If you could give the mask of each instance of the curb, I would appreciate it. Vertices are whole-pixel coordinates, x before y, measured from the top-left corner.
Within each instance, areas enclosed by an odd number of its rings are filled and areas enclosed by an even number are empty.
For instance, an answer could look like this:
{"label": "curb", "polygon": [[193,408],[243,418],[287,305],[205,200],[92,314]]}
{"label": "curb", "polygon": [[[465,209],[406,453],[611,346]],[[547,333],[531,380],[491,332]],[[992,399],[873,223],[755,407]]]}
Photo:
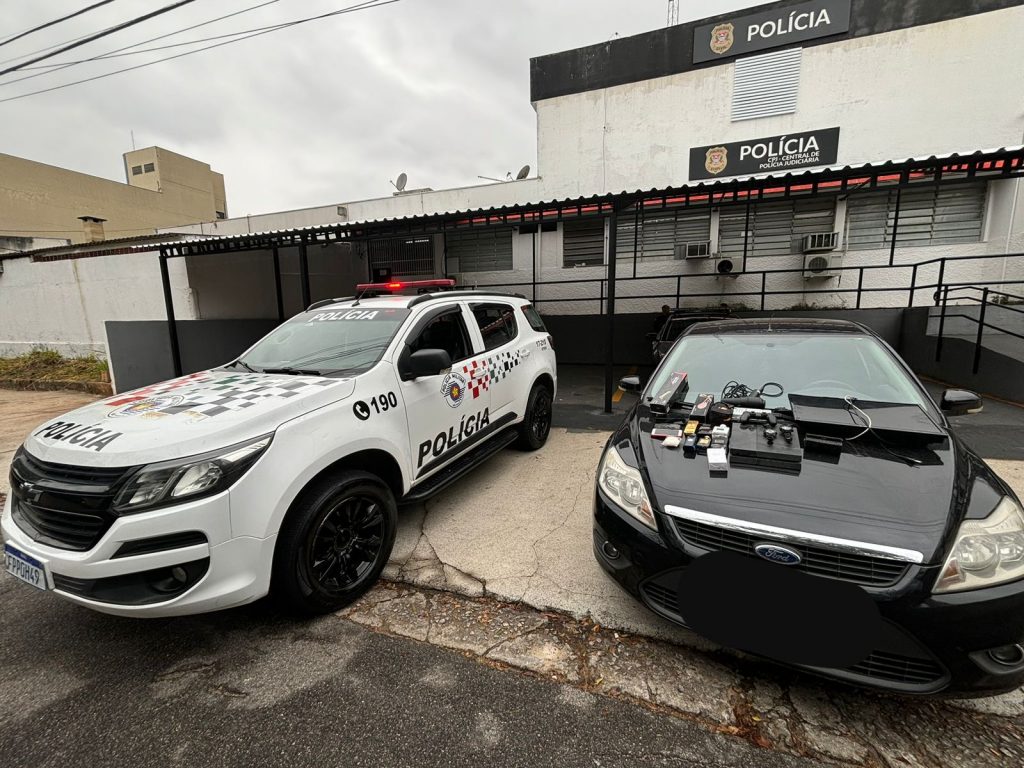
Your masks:
{"label": "curb", "polygon": [[42,380],[20,379],[0,379],[0,389],[6,389],[22,391],[71,391],[110,396],[114,393],[110,382],[88,382],[68,380]]}

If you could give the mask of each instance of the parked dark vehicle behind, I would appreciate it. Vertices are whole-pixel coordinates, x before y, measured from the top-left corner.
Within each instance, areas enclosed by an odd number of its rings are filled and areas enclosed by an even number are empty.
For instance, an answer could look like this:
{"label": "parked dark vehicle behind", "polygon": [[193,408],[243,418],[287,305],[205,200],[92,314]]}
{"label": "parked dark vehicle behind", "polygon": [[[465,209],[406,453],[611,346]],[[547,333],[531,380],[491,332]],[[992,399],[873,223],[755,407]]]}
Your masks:
{"label": "parked dark vehicle behind", "polygon": [[730,318],[732,313],[726,308],[718,310],[675,310],[671,312],[657,330],[648,334],[647,338],[652,343],[652,360],[655,365],[659,364],[675,342],[690,326],[700,322],[721,320]]}
{"label": "parked dark vehicle behind", "polygon": [[659,615],[725,645],[847,682],[912,694],[984,695],[1012,690],[1024,684],[1024,510],[1011,489],[952,430],[946,416],[978,412],[983,404],[974,393],[947,389],[938,407],[910,369],[879,336],[850,322],[773,319],[707,322],[692,326],[681,336],[644,389],[636,377],[623,378],[621,388],[641,394],[638,402],[609,441],[600,463],[594,505],[594,551],[599,564],[626,590]]}

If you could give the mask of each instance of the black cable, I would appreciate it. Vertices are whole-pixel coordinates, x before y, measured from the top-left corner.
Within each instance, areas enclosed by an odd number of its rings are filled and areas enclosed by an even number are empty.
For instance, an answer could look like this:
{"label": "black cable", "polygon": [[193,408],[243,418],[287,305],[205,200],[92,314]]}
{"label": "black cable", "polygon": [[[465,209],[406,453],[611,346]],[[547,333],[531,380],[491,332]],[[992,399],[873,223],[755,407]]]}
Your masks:
{"label": "black cable", "polygon": [[41,55],[0,71],[0,76],[30,65],[86,44],[93,41],[138,24],[196,1],[194,0],[179,0],[174,3],[151,12],[98,32],[59,48],[52,52]]}
{"label": "black cable", "polygon": [[115,1],[116,0],[103,0],[78,11],[24,31],[6,39],[0,42],[1,47],[31,34],[84,14],[90,11]]}
{"label": "black cable", "polygon": [[46,64],[35,67],[24,67],[25,70],[44,70],[17,79],[0,82],[0,86],[9,85],[47,75],[78,65],[99,60],[140,54],[189,45],[196,43],[236,36],[255,31],[248,30],[206,38],[202,38],[168,45],[134,51],[130,49],[189,31],[280,2],[280,0],[266,0],[265,2],[164,34],[85,59],[55,64]]}
{"label": "black cable", "polygon": [[358,4],[331,12],[290,22],[264,29],[264,30],[195,50],[182,53],[80,80],[1,99],[0,103],[12,101],[106,78],[114,75],[139,69],[163,62],[180,58],[219,47],[308,22],[362,10],[366,10],[400,2],[400,0],[367,0]]}

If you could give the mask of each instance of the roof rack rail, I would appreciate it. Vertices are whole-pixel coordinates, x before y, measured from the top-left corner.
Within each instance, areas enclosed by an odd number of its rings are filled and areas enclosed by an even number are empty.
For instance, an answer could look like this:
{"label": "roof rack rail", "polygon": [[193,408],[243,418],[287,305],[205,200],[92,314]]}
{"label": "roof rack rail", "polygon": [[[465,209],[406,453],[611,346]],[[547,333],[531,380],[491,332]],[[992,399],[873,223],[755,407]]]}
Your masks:
{"label": "roof rack rail", "polygon": [[462,290],[423,294],[417,297],[410,302],[408,307],[411,308],[425,302],[436,299],[443,298],[475,296],[480,297],[489,296],[493,296],[522,299],[520,300],[527,300],[523,294],[462,289]]}
{"label": "roof rack rail", "polygon": [[351,296],[352,297],[347,297],[327,299],[316,302],[309,306],[305,311],[311,311],[327,305],[338,303],[345,301],[353,300],[357,297]]}

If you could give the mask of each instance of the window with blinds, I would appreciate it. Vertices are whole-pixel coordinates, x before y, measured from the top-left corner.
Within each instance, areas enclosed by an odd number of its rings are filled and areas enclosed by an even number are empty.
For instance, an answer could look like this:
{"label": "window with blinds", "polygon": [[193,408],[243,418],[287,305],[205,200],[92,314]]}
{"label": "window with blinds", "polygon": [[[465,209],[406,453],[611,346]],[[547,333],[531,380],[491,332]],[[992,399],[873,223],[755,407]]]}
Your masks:
{"label": "window with blinds", "polygon": [[680,254],[685,255],[685,249],[677,246],[697,246],[710,240],[711,215],[709,210],[675,209],[641,213],[639,218],[625,214],[620,216],[617,231],[617,258],[622,259],[633,259],[635,246],[637,259],[671,259]]}
{"label": "window with blinds", "polygon": [[513,269],[512,241],[513,229],[505,227],[488,227],[448,233],[446,237],[447,256],[449,260],[457,258],[460,272],[506,271]]}
{"label": "window with blinds", "polygon": [[[749,237],[747,241],[747,255],[752,257],[763,256],[780,256],[801,252],[803,237],[809,234],[828,233],[834,232],[836,198],[832,195],[752,203],[750,208]],[[746,205],[723,207],[720,211],[719,234],[719,254],[732,256],[743,255],[746,226]]]}
{"label": "window with blinds", "polygon": [[[908,247],[979,242],[983,234],[987,185],[981,183],[917,189],[904,189],[899,202],[900,212],[896,242],[898,246]],[[890,247],[896,222],[897,189],[878,192],[851,193],[848,201],[847,248],[851,250],[880,249]]]}
{"label": "window with blinds", "polygon": [[433,275],[435,270],[433,241],[431,237],[419,237],[417,238],[398,238],[370,240],[367,244],[369,260],[371,268],[388,267],[395,276],[410,276]]}
{"label": "window with blinds", "polygon": [[802,49],[796,48],[737,60],[735,64],[732,109],[732,122],[776,115],[796,113],[799,92],[802,57]]}
{"label": "window with blinds", "polygon": [[603,218],[564,222],[562,226],[563,230],[563,266],[568,267],[602,265],[605,260],[605,222]]}

